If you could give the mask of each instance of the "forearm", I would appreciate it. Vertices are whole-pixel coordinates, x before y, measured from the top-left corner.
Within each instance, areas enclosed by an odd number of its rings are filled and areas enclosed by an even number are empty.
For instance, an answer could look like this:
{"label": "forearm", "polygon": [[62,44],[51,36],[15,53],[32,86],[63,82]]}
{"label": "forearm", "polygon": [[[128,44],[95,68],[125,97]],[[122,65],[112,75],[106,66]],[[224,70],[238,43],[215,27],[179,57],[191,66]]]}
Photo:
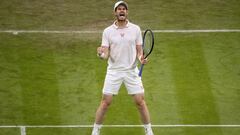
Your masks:
{"label": "forearm", "polygon": [[142,46],[141,45],[137,45],[136,47],[137,53],[137,57],[139,61],[141,61],[141,57],[143,57],[143,53]]}
{"label": "forearm", "polygon": [[142,46],[141,45],[137,45],[136,47],[137,51],[137,55],[138,59],[141,64],[147,64],[148,61],[147,58],[144,58]]}

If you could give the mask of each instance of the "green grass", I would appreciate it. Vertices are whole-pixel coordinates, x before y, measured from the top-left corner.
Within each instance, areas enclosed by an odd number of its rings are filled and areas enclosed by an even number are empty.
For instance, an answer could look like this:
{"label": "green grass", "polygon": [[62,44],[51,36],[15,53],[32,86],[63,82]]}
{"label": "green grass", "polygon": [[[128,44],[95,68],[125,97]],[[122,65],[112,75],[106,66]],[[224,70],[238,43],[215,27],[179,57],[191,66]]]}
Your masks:
{"label": "green grass", "polygon": [[[106,69],[106,62],[98,59],[95,54],[96,48],[100,39],[100,34],[95,35],[96,38],[88,37],[89,35],[74,34],[70,35],[60,34],[21,34],[16,36],[9,34],[1,34],[1,41],[3,41],[0,48],[1,60],[1,76],[0,80],[1,98],[1,115],[0,124],[5,125],[55,125],[78,124],[93,124],[95,112],[101,97],[101,90]],[[145,67],[143,76],[146,92],[146,99],[149,106],[153,124],[239,124],[240,119],[239,114],[239,69],[237,68],[239,64],[239,33],[204,33],[202,34],[155,34],[156,38],[156,45],[149,64]],[[118,96],[114,97],[113,103],[106,116],[104,124],[141,124],[137,110],[130,96],[129,97],[123,86]],[[207,128],[203,130],[196,128],[179,128],[171,130],[155,128],[157,134],[164,133],[199,134],[203,133],[212,134],[228,134],[230,129],[212,128]],[[92,129],[40,129],[36,128],[27,130],[31,134],[59,134],[67,132],[74,135],[78,132],[84,132],[81,134],[89,134]],[[142,128],[130,128],[126,130],[106,128],[102,130],[104,134],[111,134],[115,133],[124,134],[143,134]],[[237,128],[230,133],[235,134],[240,130]]]}
{"label": "green grass", "polygon": [[[96,56],[96,49],[101,43],[101,34],[22,34],[14,35],[0,32],[0,125],[89,125],[93,124],[96,110],[99,104],[104,79],[107,65],[106,61],[99,60]],[[152,124],[240,124],[240,109],[239,104],[240,100],[240,54],[240,33],[155,33],[156,44],[153,53],[149,59],[149,64],[144,68],[143,81],[146,92],[146,100],[151,114]],[[9,1],[3,0],[0,4],[0,30],[6,30],[10,29],[43,30],[100,30],[112,23],[112,9],[113,1],[98,1],[94,0],[86,1],[30,1],[24,0],[20,2],[13,0]],[[140,25],[142,29],[149,27],[155,29],[239,29],[239,1],[235,0],[188,1],[141,1],[129,0],[130,14],[130,20]],[[131,96],[127,95],[126,89],[122,86],[119,95],[115,97],[106,115],[104,124],[141,124],[140,118]],[[155,135],[169,135],[173,134],[186,135],[239,135],[240,128],[201,128],[179,127],[177,128],[153,128]],[[91,133],[91,128],[27,128],[27,135],[87,135]],[[139,135],[145,134],[143,128],[102,128],[102,135],[122,135],[126,134]],[[20,135],[20,128],[0,128],[0,135]]]}
{"label": "green grass", "polygon": [[[70,41],[74,39],[65,40],[62,42],[59,40],[54,40],[54,37],[46,35],[35,36],[31,35],[12,37],[8,35],[2,35],[5,40],[1,47],[1,69],[1,87],[3,96],[8,97],[7,100],[11,100],[2,107],[11,105],[17,99],[22,102],[17,102],[13,105],[19,108],[17,112],[15,112],[12,107],[2,115],[7,115],[3,118],[11,117],[12,115],[19,118],[14,119],[18,125],[19,123],[38,124],[54,124],[59,123],[61,114],[66,115],[68,114],[69,110],[60,110],[60,106],[66,107],[68,109],[69,104],[68,100],[76,101],[75,106],[81,106],[81,100],[86,101],[89,99],[83,95],[78,94],[81,93],[87,94],[89,90],[84,89],[92,83],[95,85],[90,85],[89,89],[97,89],[94,81],[97,69],[92,67],[99,66],[93,61],[90,59],[95,59],[95,48],[92,52],[92,55],[79,53],[78,50],[84,50],[89,52],[88,47],[96,48],[95,41],[82,41],[80,40]],[[14,123],[7,121],[10,119],[1,119],[1,123],[12,124]],[[62,97],[65,93],[69,93],[69,95]],[[76,113],[85,113],[78,110]],[[93,79],[86,77],[91,75]],[[80,42],[86,45],[79,45]],[[73,97],[76,93],[77,97],[73,98]],[[48,42],[45,42],[41,39],[44,39]],[[93,68],[88,70],[89,66]],[[8,114],[9,111],[14,114]],[[9,91],[11,92],[6,92],[5,90]]]}
{"label": "green grass", "polygon": [[20,129],[18,128],[1,128],[0,131],[1,131],[0,134],[3,135],[20,135]]}
{"label": "green grass", "polygon": [[[113,22],[113,15],[112,15],[114,0],[108,1],[90,0],[86,1],[82,0],[70,0],[66,1],[52,0],[51,1],[47,0],[38,1],[24,0],[19,1],[17,0],[2,0],[0,3],[0,29],[21,29],[60,30],[101,30]],[[143,28],[162,29],[219,29],[224,28],[235,29],[240,27],[240,18],[239,14],[240,10],[239,6],[240,2],[239,0],[203,0],[199,1],[193,0],[170,0],[166,1],[160,0],[143,1],[135,0],[128,0],[129,6],[129,19],[138,24]]]}

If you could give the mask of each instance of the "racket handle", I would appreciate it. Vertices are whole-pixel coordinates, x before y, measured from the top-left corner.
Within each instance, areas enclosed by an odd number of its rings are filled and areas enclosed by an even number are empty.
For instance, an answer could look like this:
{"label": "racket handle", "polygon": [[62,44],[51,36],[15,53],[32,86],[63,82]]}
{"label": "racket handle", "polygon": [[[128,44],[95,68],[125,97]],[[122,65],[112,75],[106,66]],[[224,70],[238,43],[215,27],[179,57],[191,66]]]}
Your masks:
{"label": "racket handle", "polygon": [[139,74],[138,74],[140,78],[142,75],[142,73],[144,65],[143,63],[140,68]]}

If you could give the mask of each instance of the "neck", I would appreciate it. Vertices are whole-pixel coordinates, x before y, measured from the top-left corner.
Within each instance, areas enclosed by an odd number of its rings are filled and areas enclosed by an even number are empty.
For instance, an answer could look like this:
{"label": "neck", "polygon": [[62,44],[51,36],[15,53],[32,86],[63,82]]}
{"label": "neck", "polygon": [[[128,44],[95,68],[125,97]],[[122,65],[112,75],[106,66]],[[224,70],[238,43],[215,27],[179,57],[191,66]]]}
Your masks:
{"label": "neck", "polygon": [[116,24],[119,28],[123,28],[126,27],[127,23],[127,20],[122,21],[118,20],[117,19]]}

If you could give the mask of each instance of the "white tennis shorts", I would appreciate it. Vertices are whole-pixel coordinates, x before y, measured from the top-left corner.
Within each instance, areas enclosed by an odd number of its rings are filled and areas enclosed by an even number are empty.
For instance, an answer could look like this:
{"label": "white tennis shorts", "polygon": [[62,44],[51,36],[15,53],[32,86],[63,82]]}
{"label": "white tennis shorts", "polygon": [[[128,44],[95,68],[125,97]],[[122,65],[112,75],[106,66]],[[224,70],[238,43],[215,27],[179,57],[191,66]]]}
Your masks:
{"label": "white tennis shorts", "polygon": [[125,86],[128,92],[128,94],[132,95],[135,94],[144,93],[144,89],[142,83],[141,77],[138,76],[138,69],[130,71],[116,71],[108,70],[106,75],[103,90],[103,94],[110,94],[117,95],[119,90],[122,83],[124,83]]}

